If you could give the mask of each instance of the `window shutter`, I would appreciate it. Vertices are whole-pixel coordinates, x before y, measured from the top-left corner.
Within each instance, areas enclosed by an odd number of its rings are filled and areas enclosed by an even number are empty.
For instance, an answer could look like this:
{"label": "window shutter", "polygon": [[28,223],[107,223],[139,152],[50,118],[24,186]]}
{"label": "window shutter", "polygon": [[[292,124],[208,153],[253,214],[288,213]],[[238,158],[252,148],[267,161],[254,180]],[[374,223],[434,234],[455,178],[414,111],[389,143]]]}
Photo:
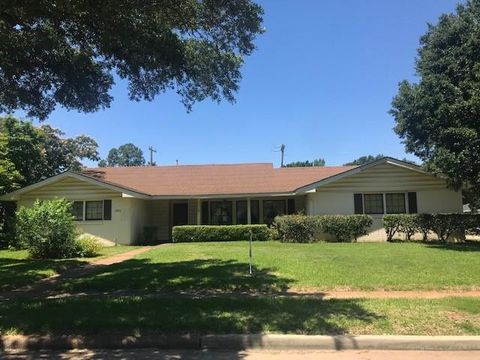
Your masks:
{"label": "window shutter", "polygon": [[362,194],[354,194],[354,213],[357,214],[363,214],[363,198]]}
{"label": "window shutter", "polygon": [[295,213],[295,199],[288,199],[287,204],[287,214],[290,215]]}
{"label": "window shutter", "polygon": [[110,200],[104,200],[104,206],[103,219],[106,220],[111,220],[112,218],[112,201]]}
{"label": "window shutter", "polygon": [[415,192],[409,192],[408,195],[408,201],[409,207],[408,212],[413,214],[418,212],[417,205],[417,193]]}

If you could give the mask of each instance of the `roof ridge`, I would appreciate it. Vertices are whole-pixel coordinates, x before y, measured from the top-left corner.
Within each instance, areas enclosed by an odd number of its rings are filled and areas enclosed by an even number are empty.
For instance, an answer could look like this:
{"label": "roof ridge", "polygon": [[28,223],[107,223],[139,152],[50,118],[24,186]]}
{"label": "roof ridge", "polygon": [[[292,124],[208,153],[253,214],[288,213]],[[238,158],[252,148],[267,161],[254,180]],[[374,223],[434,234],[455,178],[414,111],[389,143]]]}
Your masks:
{"label": "roof ridge", "polygon": [[221,163],[199,164],[191,164],[169,165],[156,165],[152,166],[148,165],[124,166],[117,166],[95,167],[87,167],[84,171],[94,170],[109,169],[119,169],[142,168],[169,168],[192,167],[196,167],[213,166],[217,167],[230,166],[259,166],[257,165],[271,166],[273,169],[273,163],[264,162],[260,163]]}

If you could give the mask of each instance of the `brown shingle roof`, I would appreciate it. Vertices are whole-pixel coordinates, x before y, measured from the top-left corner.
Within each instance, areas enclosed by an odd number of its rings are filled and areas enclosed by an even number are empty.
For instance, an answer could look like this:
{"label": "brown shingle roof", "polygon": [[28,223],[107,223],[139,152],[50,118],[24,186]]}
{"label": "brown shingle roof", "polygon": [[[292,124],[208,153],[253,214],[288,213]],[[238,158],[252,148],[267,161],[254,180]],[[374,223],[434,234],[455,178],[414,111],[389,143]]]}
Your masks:
{"label": "brown shingle roof", "polygon": [[112,167],[89,169],[82,174],[95,177],[100,180],[152,196],[234,195],[280,193],[291,193],[301,187],[343,172],[353,168],[352,166],[296,168],[275,168],[269,163],[254,163],[250,164],[198,165],[163,166],[121,167]]}

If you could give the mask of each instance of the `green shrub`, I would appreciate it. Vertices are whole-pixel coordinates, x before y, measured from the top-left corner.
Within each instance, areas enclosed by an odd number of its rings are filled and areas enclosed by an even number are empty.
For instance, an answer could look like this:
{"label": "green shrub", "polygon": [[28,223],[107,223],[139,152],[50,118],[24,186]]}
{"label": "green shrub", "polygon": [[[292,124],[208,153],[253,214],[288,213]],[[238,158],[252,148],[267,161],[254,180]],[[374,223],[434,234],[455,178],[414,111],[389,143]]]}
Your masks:
{"label": "green shrub", "polygon": [[392,240],[395,233],[403,233],[408,241],[416,233],[422,233],[424,242],[428,240],[428,236],[432,231],[440,242],[447,242],[454,234],[462,234],[474,232],[480,227],[480,215],[476,214],[399,214],[397,215],[385,215],[383,219],[385,229],[387,233],[387,239]]}
{"label": "green shrub", "polygon": [[383,223],[385,230],[387,234],[387,241],[392,241],[396,233],[400,233],[404,234],[405,240],[410,241],[413,235],[419,232],[421,227],[419,223],[419,219],[418,215],[414,214],[391,214],[383,216]]}
{"label": "green shrub", "polygon": [[75,222],[71,212],[71,203],[63,199],[56,199],[45,201],[36,201],[31,208],[21,207],[17,212],[17,233],[20,243],[26,244],[28,250],[32,257],[37,258],[66,258],[75,256],[77,231]]}
{"label": "green shrub", "polygon": [[277,217],[275,221],[281,241],[285,242],[308,243],[318,240],[319,234],[324,233],[332,235],[338,242],[357,240],[358,236],[366,235],[370,226],[372,225],[373,219],[367,215],[325,215],[319,216],[297,215],[287,215]]}
{"label": "green shrub", "polygon": [[191,225],[175,226],[172,231],[173,242],[199,242],[222,241],[236,241],[249,240],[251,232],[253,235],[253,240],[258,240],[262,241],[271,239],[271,235],[267,225],[259,224],[261,225]]}
{"label": "green shrub", "polygon": [[97,238],[91,235],[82,235],[76,238],[75,244],[76,246],[75,252],[75,256],[82,257],[93,257],[98,256],[101,248],[102,247],[100,243]]}
{"label": "green shrub", "polygon": [[368,233],[368,228],[372,225],[373,221],[372,217],[368,215],[324,215],[319,218],[321,232],[333,235],[338,242],[356,241],[359,237]]}
{"label": "green shrub", "polygon": [[20,244],[17,241],[16,233],[15,228],[15,214],[16,206],[15,202],[7,201],[0,201],[0,249],[8,248],[10,247],[17,248],[21,248]]}
{"label": "green shrub", "polygon": [[309,243],[315,241],[315,236],[319,229],[318,217],[314,216],[296,215],[285,215],[275,217],[275,226],[278,232],[278,239],[283,242],[304,243]]}

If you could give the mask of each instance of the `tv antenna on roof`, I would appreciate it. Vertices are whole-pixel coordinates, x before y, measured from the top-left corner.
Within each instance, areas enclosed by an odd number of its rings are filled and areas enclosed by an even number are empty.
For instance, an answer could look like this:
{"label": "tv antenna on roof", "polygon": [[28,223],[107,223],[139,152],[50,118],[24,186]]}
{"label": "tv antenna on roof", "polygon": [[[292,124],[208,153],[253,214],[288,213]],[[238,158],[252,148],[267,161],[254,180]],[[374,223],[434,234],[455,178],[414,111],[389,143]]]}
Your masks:
{"label": "tv antenna on roof", "polygon": [[281,144],[281,145],[278,151],[282,152],[281,153],[281,166],[283,169],[284,165],[284,158],[286,145],[285,144]]}

